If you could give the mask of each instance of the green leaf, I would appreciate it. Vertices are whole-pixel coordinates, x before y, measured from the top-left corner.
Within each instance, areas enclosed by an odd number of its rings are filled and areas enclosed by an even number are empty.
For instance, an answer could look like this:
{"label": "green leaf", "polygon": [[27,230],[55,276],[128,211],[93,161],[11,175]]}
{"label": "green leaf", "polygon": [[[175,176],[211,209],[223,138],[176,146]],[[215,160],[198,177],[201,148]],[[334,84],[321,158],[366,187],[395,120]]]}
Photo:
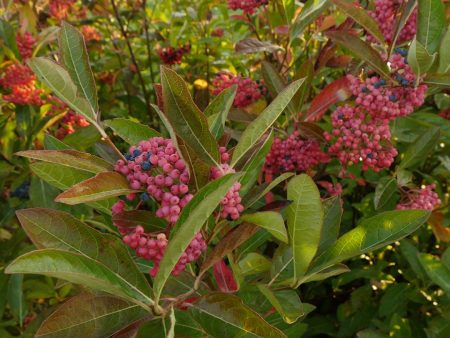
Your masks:
{"label": "green leaf", "polygon": [[203,162],[217,166],[219,159],[219,153],[217,144],[215,139],[209,130],[208,123],[206,117],[195,104],[183,79],[168,67],[161,66],[161,78],[165,112],[164,112],[175,132],[186,144]]}
{"label": "green leaf", "polygon": [[450,74],[430,74],[425,77],[424,82],[425,84],[435,86],[441,86],[446,87],[450,86]]}
{"label": "green leaf", "polygon": [[146,140],[152,137],[162,136],[161,134],[147,126],[137,122],[128,119],[122,118],[117,118],[110,120],[104,121],[104,124],[113,130],[115,134],[116,134],[130,145],[136,145],[141,141]]}
{"label": "green leaf", "polygon": [[251,214],[247,214],[240,217],[243,221],[255,224],[265,229],[270,233],[276,238],[284,243],[288,243],[288,238],[286,229],[283,218],[279,213],[272,211],[264,211]]}
{"label": "green leaf", "polygon": [[346,233],[337,240],[335,244],[315,259],[308,274],[319,272],[338,263],[355,256],[358,256],[364,253],[378,249],[403,238],[415,231],[428,219],[430,212],[423,210],[400,210],[396,211],[388,211],[364,220],[355,228]]}
{"label": "green leaf", "polygon": [[450,294],[450,270],[436,257],[430,254],[422,253],[418,255],[420,263],[430,279],[437,285],[443,289],[446,293]]}
{"label": "green leaf", "polygon": [[317,253],[318,254],[323,252],[335,243],[339,235],[341,219],[343,213],[342,202],[339,196],[335,196],[330,198],[323,201],[322,206],[323,204],[324,214],[323,223],[319,247]]}
{"label": "green leaf", "polygon": [[223,133],[226,120],[236,94],[237,86],[233,85],[219,93],[214,99],[208,106],[204,112],[208,119],[209,128],[213,136],[217,139],[221,137]]}
{"label": "green leaf", "polygon": [[166,281],[182,254],[186,249],[193,238],[201,229],[204,224],[219,204],[222,199],[232,186],[239,178],[241,174],[229,174],[211,182],[202,188],[183,209],[177,222],[172,232],[174,235],[170,240],[160,264],[157,274],[154,281],[154,293],[156,300],[159,300],[160,295]]}
{"label": "green leaf", "polygon": [[300,38],[304,30],[308,26],[314,21],[327,9],[330,4],[328,0],[307,0],[300,13],[291,27],[290,32],[290,39],[293,40],[296,38]]}
{"label": "green leaf", "polygon": [[404,0],[400,5],[397,10],[397,13],[401,13],[397,20],[396,20],[394,28],[394,32],[392,40],[390,53],[391,55],[396,45],[397,40],[400,33],[403,29],[405,25],[408,21],[411,15],[416,7],[417,1],[415,0]]}
{"label": "green leaf", "polygon": [[28,150],[26,151],[21,151],[15,154],[20,156],[38,160],[53,163],[89,172],[96,174],[101,172],[105,172],[113,170],[113,166],[109,163],[99,157],[75,150]]}
{"label": "green leaf", "polygon": [[66,22],[63,22],[59,37],[59,44],[62,64],[69,74],[71,78],[78,88],[78,93],[87,100],[97,116],[99,110],[98,103],[97,93],[94,76],[91,70],[89,62],[89,58],[82,33]]}
{"label": "green leaf", "polygon": [[242,300],[236,296],[230,294],[216,293],[212,293],[202,297],[190,307],[190,312],[194,320],[198,322],[208,335],[215,337],[223,337],[225,332],[227,337],[245,337],[284,338],[286,337],[280,330],[267,323],[264,319],[251,309],[243,304]]}
{"label": "green leaf", "polygon": [[262,255],[257,253],[249,253],[238,262],[239,272],[239,276],[248,276],[262,273],[270,270],[271,266],[271,261]]}
{"label": "green leaf", "polygon": [[397,180],[392,177],[384,177],[380,179],[380,180],[375,189],[374,204],[375,209],[378,210],[382,209],[396,198],[397,193],[398,195]]}
{"label": "green leaf", "polygon": [[293,280],[293,261],[292,246],[279,246],[276,250],[272,260],[271,275],[271,279],[267,286],[270,286],[275,283],[276,284],[284,283],[286,280],[288,285],[292,284]]}
{"label": "green leaf", "polygon": [[340,31],[333,31],[331,32],[327,32],[327,36],[336,43],[349,50],[358,58],[364,61],[375,71],[385,78],[390,78],[390,73],[386,63],[384,61],[381,56],[376,50],[371,47],[369,43],[363,41],[358,37],[346,32]]}
{"label": "green leaf", "polygon": [[84,285],[90,288],[106,292],[128,300],[146,308],[153,303],[149,297],[134,287],[125,279],[104,265],[95,260],[84,255],[62,250],[52,249],[43,249],[27,253],[17,258],[6,268],[5,272],[14,274],[19,273],[38,274],[63,279],[73,283]]}
{"label": "green leaf", "polygon": [[305,173],[295,177],[289,181],[287,191],[287,198],[294,202],[286,209],[287,220],[291,244],[293,250],[294,278],[297,282],[306,272],[319,247],[324,214],[319,191],[313,180]]}
{"label": "green leaf", "polygon": [[411,240],[407,239],[403,239],[400,243],[399,249],[403,257],[406,259],[415,275],[423,281],[427,280],[426,279],[426,274],[419,260],[419,252],[417,248]]}
{"label": "green leaf", "polygon": [[130,189],[127,179],[121,174],[114,172],[102,172],[93,177],[79,183],[57,196],[55,201],[71,205],[102,200],[135,192],[137,191]]}
{"label": "green leaf", "polygon": [[442,74],[444,74],[449,73],[450,69],[450,30],[447,30],[441,42],[439,52],[439,65],[438,72]]}
{"label": "green leaf", "polygon": [[135,227],[139,225],[145,228],[145,232],[150,233],[148,232],[162,231],[167,228],[167,223],[164,219],[159,218],[153,213],[149,211],[143,210],[131,210],[129,211],[125,211],[118,213],[113,214],[112,219],[115,226],[122,227]]}
{"label": "green leaf", "polygon": [[281,92],[259,116],[247,126],[240,139],[234,151],[231,163],[232,167],[243,157],[245,153],[251,149],[256,143],[267,131],[278,118],[283,111],[287,106],[295,94],[303,83],[304,79],[301,79],[293,82]]}
{"label": "green leaf", "polygon": [[422,44],[415,39],[412,40],[408,53],[407,59],[408,63],[411,67],[416,75],[420,77],[430,69],[434,62],[436,58],[436,52],[432,55],[429,54]]}
{"label": "green leaf", "polygon": [[417,30],[416,38],[425,48],[430,55],[436,52],[440,44],[442,35],[444,32],[446,24],[445,9],[441,1],[442,0],[418,0],[418,7]]}
{"label": "green leaf", "polygon": [[112,235],[102,233],[83,223],[71,215],[67,213],[50,209],[35,208],[33,209],[23,209],[16,212],[18,218],[27,235],[37,248],[42,248],[64,250],[78,254],[94,260],[113,272],[128,285],[128,288],[134,290],[144,298],[150,294],[151,290],[144,276],[140,273],[128,251],[120,239]]}
{"label": "green leaf", "polygon": [[321,271],[307,276],[302,282],[304,284],[310,282],[321,281],[325,279],[339,275],[343,273],[351,271],[346,265],[342,264],[336,264]]}
{"label": "green leaf", "polygon": [[4,41],[4,45],[10,49],[14,54],[17,59],[21,59],[21,57],[17,46],[16,39],[16,35],[13,27],[6,21],[2,19],[0,21],[0,37]]}
{"label": "green leaf", "polygon": [[23,277],[22,273],[9,277],[8,286],[8,290],[1,291],[6,293],[6,297],[11,311],[13,315],[22,327],[23,322],[28,310],[27,309],[27,304],[24,297],[23,286]]}
{"label": "green leaf", "polygon": [[433,151],[435,146],[439,140],[440,134],[440,127],[432,127],[427,131],[420,136],[409,146],[404,155],[400,164],[399,165],[399,169],[406,169],[414,167],[424,162],[429,154]]}
{"label": "green leaf", "polygon": [[351,2],[344,0],[331,0],[333,4],[334,4],[343,12],[354,20],[354,21],[360,25],[374,37],[382,44],[384,44],[384,39],[383,35],[380,31],[377,23],[368,13],[365,9],[358,6]]}
{"label": "green leaf", "polygon": [[258,284],[258,288],[262,294],[266,297],[275,308],[281,316],[286,323],[291,324],[295,323],[298,319],[304,315],[303,306],[297,293],[295,290],[285,290],[273,291],[264,285]]}
{"label": "green leaf", "polygon": [[80,97],[75,84],[70,77],[69,73],[62,67],[51,60],[43,57],[37,57],[39,58],[34,58],[28,61],[28,64],[40,80],[53,91],[53,93],[75,111],[87,119],[90,123],[102,130],[98,125],[96,113],[85,98]]}
{"label": "green leaf", "polygon": [[47,150],[67,150],[71,149],[71,147],[50,134],[45,134],[44,141],[44,148]]}
{"label": "green leaf", "polygon": [[109,337],[126,326],[149,315],[140,306],[110,295],[82,293],[71,298],[60,306],[48,317],[44,320],[36,334],[36,338],[86,337]]}

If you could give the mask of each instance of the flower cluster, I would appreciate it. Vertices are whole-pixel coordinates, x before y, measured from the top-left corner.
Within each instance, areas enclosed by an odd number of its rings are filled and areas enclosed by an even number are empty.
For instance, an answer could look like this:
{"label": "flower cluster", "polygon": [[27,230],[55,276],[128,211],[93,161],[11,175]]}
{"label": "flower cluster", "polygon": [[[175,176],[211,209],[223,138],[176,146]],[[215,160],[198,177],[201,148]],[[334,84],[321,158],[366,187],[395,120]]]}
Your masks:
{"label": "flower cluster", "polygon": [[233,103],[233,108],[244,108],[260,99],[267,91],[265,87],[260,83],[256,82],[249,78],[244,78],[238,75],[234,75],[230,73],[226,72],[222,72],[217,74],[212,83],[214,87],[213,94],[216,95],[233,85],[237,85],[237,91]]}
{"label": "flower cluster", "polygon": [[81,27],[81,32],[86,42],[96,41],[100,41],[102,38],[102,37],[99,31],[94,28],[95,27],[85,25]]}
{"label": "flower cluster", "polygon": [[58,20],[59,21],[63,20],[67,17],[69,13],[71,8],[76,2],[75,0],[50,0],[49,3],[49,12],[50,16]]}
{"label": "flower cluster", "polygon": [[335,154],[343,165],[351,165],[361,162],[363,171],[371,169],[377,172],[384,168],[388,168],[394,161],[397,151],[390,142],[391,137],[389,122],[400,116],[405,116],[412,113],[415,108],[423,104],[427,85],[420,84],[414,87],[416,79],[409,65],[405,63],[403,50],[399,50],[389,58],[392,75],[391,81],[395,81],[395,85],[390,85],[383,79],[376,75],[369,76],[365,80],[349,75],[350,89],[356,98],[354,106],[346,105],[337,108],[331,115],[333,129],[331,133],[326,132],[324,135],[327,141],[332,143],[329,149],[330,154]]}
{"label": "flower cluster", "polygon": [[169,65],[180,64],[182,59],[183,55],[190,52],[190,45],[185,45],[187,46],[179,47],[171,47],[171,46],[158,49],[158,53],[160,58],[164,64]]}
{"label": "flower cluster", "polygon": [[61,121],[58,129],[56,133],[56,137],[59,139],[63,139],[66,136],[74,133],[77,129],[89,126],[90,124],[85,118],[80,115],[75,113],[72,111],[68,111],[65,115]]}
{"label": "flower cluster", "polygon": [[435,184],[431,184],[423,187],[419,190],[411,190],[407,192],[406,197],[407,195],[407,200],[397,205],[397,209],[401,210],[420,209],[428,210],[432,210],[442,203],[438,195],[434,190],[436,188]]}
{"label": "flower cluster", "polygon": [[[394,37],[395,31],[396,15],[402,2],[398,0],[375,0],[375,10],[369,13],[375,20],[377,22],[381,32],[388,43],[392,43]],[[401,43],[412,39],[416,33],[416,25],[417,9],[415,9],[408,19],[398,37],[397,43]],[[371,42],[375,42],[374,36],[368,35],[368,40]]]}
{"label": "flower cluster", "polygon": [[[115,170],[126,175],[132,189],[138,190],[142,189],[147,190],[141,196],[141,200],[146,201],[150,196],[161,205],[156,212],[156,216],[163,219],[172,224],[178,220],[181,210],[193,197],[188,188],[189,176],[188,170],[184,162],[177,152],[172,140],[159,137],[140,142],[137,146],[130,147],[129,152],[126,156],[126,161],[118,160],[115,166]],[[119,231],[123,236],[124,242],[136,251],[137,255],[154,262],[154,267],[149,271],[152,276],[156,275],[168,241],[165,233],[147,234],[140,225],[133,229],[119,227]],[[183,271],[187,264],[196,260],[207,247],[202,235],[198,233],[183,254],[171,274],[176,275]],[[126,201],[120,200],[112,206],[113,215],[125,211]],[[127,196],[128,200],[135,199],[132,193],[131,196]]]}
{"label": "flower cluster", "polygon": [[26,32],[22,35],[21,33],[17,33],[16,38],[16,43],[20,54],[23,60],[25,60],[31,58],[32,56],[34,44],[35,44],[37,40],[33,37],[31,33],[27,32]]}
{"label": "flower cluster", "polygon": [[[241,203],[241,198],[239,193],[241,186],[240,182],[236,182],[221,201],[221,205],[220,218],[226,219],[237,220],[239,217],[241,212],[244,211],[244,207]],[[216,179],[226,174],[236,172],[229,165],[227,162],[229,161],[230,157],[227,152],[225,147],[220,147],[219,149],[221,156],[221,162],[220,168],[214,167],[211,170],[211,179]]]}
{"label": "flower cluster", "polygon": [[21,64],[15,63],[8,66],[4,74],[0,79],[0,86],[9,91],[9,94],[3,96],[3,100],[19,105],[40,105],[42,102],[41,98],[42,90],[36,88],[36,80],[35,76],[30,68]]}
{"label": "flower cluster", "polygon": [[261,6],[266,5],[270,2],[267,0],[228,0],[228,7],[231,9],[236,10],[240,9],[244,11],[245,14],[252,14]]}
{"label": "flower cluster", "polygon": [[290,171],[297,172],[303,172],[308,170],[321,163],[327,163],[330,159],[328,155],[321,150],[320,143],[316,140],[311,139],[307,140],[301,139],[299,131],[294,131],[287,139],[275,138],[270,151],[267,156],[263,170],[266,175],[275,175]]}

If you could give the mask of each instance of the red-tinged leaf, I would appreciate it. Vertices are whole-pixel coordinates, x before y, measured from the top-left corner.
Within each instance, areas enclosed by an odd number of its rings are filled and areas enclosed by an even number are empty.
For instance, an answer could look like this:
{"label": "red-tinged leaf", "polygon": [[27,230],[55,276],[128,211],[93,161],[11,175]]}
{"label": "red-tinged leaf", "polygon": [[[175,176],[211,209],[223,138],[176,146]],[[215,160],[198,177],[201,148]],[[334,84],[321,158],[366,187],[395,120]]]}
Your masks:
{"label": "red-tinged leaf", "polygon": [[345,76],[341,78],[334,81],[325,87],[320,94],[313,99],[305,117],[305,121],[312,122],[319,121],[323,115],[330,106],[347,99],[351,96],[351,92],[349,86],[349,81]]}
{"label": "red-tinged leaf", "polygon": [[231,270],[225,263],[223,259],[214,265],[213,271],[214,277],[216,281],[220,291],[230,293],[237,291],[238,287]]}
{"label": "red-tinged leaf", "polygon": [[280,211],[285,208],[289,206],[292,202],[293,201],[287,200],[279,200],[267,204],[258,210],[263,211]]}
{"label": "red-tinged leaf", "polygon": [[81,182],[57,196],[55,201],[71,205],[102,200],[135,192],[135,190],[130,189],[128,182],[124,176],[115,172],[102,172],[91,178]]}
{"label": "red-tinged leaf", "polygon": [[326,64],[326,66],[334,68],[343,68],[347,67],[352,60],[352,57],[347,55],[339,55],[341,56],[337,56],[330,58]]}
{"label": "red-tinged leaf", "polygon": [[135,227],[141,225],[148,232],[152,232],[164,230],[167,226],[166,222],[160,218],[156,217],[152,212],[144,210],[133,210],[129,211],[125,211],[112,215],[112,223],[118,227]]}
{"label": "red-tinged leaf", "polygon": [[279,46],[266,41],[261,41],[257,39],[252,38],[248,38],[240,41],[236,44],[235,49],[236,52],[245,54],[261,52],[273,52],[283,48]]}
{"label": "red-tinged leaf", "polygon": [[153,84],[153,87],[155,91],[157,100],[157,105],[162,112],[164,112],[164,105],[163,98],[162,85],[160,84]]}
{"label": "red-tinged leaf", "polygon": [[331,58],[335,56],[336,52],[336,48],[335,44],[331,41],[329,40],[321,50],[318,57],[315,65],[315,69],[319,69],[323,67],[328,63]]}
{"label": "red-tinged leaf", "polygon": [[325,139],[323,135],[324,131],[321,127],[314,123],[308,122],[299,122],[298,125],[298,130],[301,136],[306,139],[315,139],[321,142],[325,142]]}
{"label": "red-tinged leaf", "polygon": [[279,35],[288,35],[289,33],[289,26],[287,25],[282,25],[274,28],[274,32]]}

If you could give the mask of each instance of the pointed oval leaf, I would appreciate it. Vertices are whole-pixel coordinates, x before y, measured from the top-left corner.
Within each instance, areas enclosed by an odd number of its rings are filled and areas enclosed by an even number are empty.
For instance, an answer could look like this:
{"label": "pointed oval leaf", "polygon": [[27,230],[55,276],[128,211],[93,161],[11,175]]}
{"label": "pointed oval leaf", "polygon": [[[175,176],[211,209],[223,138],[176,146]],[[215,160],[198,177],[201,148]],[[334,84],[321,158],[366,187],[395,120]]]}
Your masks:
{"label": "pointed oval leaf", "polygon": [[288,238],[286,229],[285,224],[283,218],[280,213],[271,211],[265,211],[261,212],[256,213],[243,215],[241,218],[243,221],[255,224],[265,229],[270,233],[276,238],[284,243],[288,243]]}
{"label": "pointed oval leaf", "polygon": [[229,174],[211,182],[201,189],[183,209],[177,222],[172,232],[174,235],[170,240],[160,264],[157,274],[154,281],[154,296],[158,300],[164,285],[181,256],[197,233],[199,232],[204,224],[219,204],[222,199],[232,186],[239,178],[241,174]]}
{"label": "pointed oval leaf", "polygon": [[63,22],[59,35],[59,43],[61,58],[61,62],[78,88],[78,93],[84,97],[89,103],[96,114],[99,112],[97,93],[94,76],[90,67],[88,54],[84,39],[83,34],[66,22]]}
{"label": "pointed oval leaf", "polygon": [[433,150],[439,140],[440,136],[440,127],[432,127],[424,133],[417,138],[407,149],[399,166],[399,169],[406,169],[411,168],[419,164],[424,162],[427,157]]}
{"label": "pointed oval leaf", "polygon": [[421,253],[418,257],[421,264],[430,279],[447,293],[450,294],[450,270],[436,257],[430,254],[425,253]]}
{"label": "pointed oval leaf", "polygon": [[218,94],[205,110],[204,113],[207,117],[210,130],[216,139],[219,139],[222,135],[224,130],[225,122],[233,102],[236,94],[237,87],[238,86],[234,85],[228,88],[227,88]]}
{"label": "pointed oval leaf", "polygon": [[97,173],[109,171],[113,170],[113,166],[104,160],[96,156],[86,153],[74,150],[28,150],[16,153],[16,155],[47,162],[53,163],[97,174]]}
{"label": "pointed oval leaf", "polygon": [[407,59],[408,64],[410,65],[416,75],[419,77],[423,76],[432,66],[436,58],[436,54],[430,55],[423,45],[414,38],[409,48]]}
{"label": "pointed oval leaf", "polygon": [[230,294],[218,293],[212,293],[202,297],[190,308],[190,312],[195,321],[197,321],[206,332],[213,337],[221,337],[225,331],[229,337],[243,337],[285,338],[286,336],[278,329],[267,323],[264,319],[251,309],[245,305],[239,297]]}
{"label": "pointed oval leaf", "polygon": [[137,191],[130,189],[128,182],[124,176],[115,172],[102,172],[91,178],[81,182],[57,196],[56,201],[59,202],[71,205],[102,200],[112,197],[124,195]]}
{"label": "pointed oval leaf", "polygon": [[146,311],[139,306],[135,304],[113,296],[100,294],[97,295],[84,293],[73,297],[60,306],[48,317],[44,320],[36,334],[37,338],[85,337],[108,337],[120,330],[124,327],[149,315]]}
{"label": "pointed oval leaf", "polygon": [[281,316],[286,323],[291,324],[295,323],[298,319],[304,315],[303,305],[300,300],[299,296],[295,290],[282,290],[274,291],[270,290],[267,286],[261,284],[257,284],[258,288],[260,291],[269,301],[275,308]]}
{"label": "pointed oval leaf", "polygon": [[393,200],[398,190],[397,185],[397,180],[392,177],[383,177],[379,182],[375,190],[374,202],[374,206],[376,210],[381,209]]}
{"label": "pointed oval leaf", "polygon": [[319,247],[317,253],[319,254],[328,249],[331,245],[335,243],[339,235],[341,219],[343,213],[342,202],[339,196],[335,196],[330,198],[323,201],[324,217]]}
{"label": "pointed oval leaf", "polygon": [[445,9],[441,0],[418,0],[418,7],[417,30],[416,38],[425,48],[430,55],[436,52],[439,47],[442,35],[445,31],[446,25]]}
{"label": "pointed oval leaf", "polygon": [[104,121],[104,124],[113,130],[115,134],[116,134],[130,145],[134,145],[139,143],[140,141],[150,139],[148,138],[161,136],[160,133],[143,124],[128,119],[122,118],[117,118],[110,120]]}
{"label": "pointed oval leaf", "polygon": [[231,163],[232,167],[243,157],[246,152],[252,148],[255,144],[267,131],[278,118],[289,103],[304,81],[304,78],[293,82],[281,92],[259,116],[249,124],[241,136],[239,142],[234,151]]}
{"label": "pointed oval leaf", "polygon": [[301,278],[307,270],[319,247],[324,214],[319,191],[313,180],[307,174],[302,174],[291,179],[288,184],[287,195],[288,199],[294,202],[287,208],[286,214],[291,244],[293,249],[294,277],[297,280]]}
{"label": "pointed oval leaf", "polygon": [[351,230],[339,238],[334,245],[327,250],[314,261],[308,274],[310,274],[321,271],[336,264],[352,257],[360,255],[367,252],[375,250],[405,237],[413,232],[429,218],[431,212],[423,210],[399,210],[395,211],[388,211],[362,221],[357,227]]}

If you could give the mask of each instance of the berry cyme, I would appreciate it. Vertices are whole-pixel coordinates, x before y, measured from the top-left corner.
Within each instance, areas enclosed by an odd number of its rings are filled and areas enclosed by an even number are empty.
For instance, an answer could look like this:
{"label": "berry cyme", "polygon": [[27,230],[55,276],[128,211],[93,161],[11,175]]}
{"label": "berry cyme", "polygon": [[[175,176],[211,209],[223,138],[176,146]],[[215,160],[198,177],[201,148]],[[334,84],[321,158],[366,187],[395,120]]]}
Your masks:
{"label": "berry cyme", "polygon": [[406,193],[405,197],[402,202],[397,205],[397,209],[402,210],[418,209],[429,210],[433,210],[442,203],[438,195],[434,190],[436,188],[436,184],[431,184],[421,188],[420,190],[410,190]]}
{"label": "berry cyme", "polygon": [[240,9],[243,10],[245,14],[252,14],[260,7],[269,3],[269,1],[267,0],[228,0],[228,7],[231,9],[236,10]]}

